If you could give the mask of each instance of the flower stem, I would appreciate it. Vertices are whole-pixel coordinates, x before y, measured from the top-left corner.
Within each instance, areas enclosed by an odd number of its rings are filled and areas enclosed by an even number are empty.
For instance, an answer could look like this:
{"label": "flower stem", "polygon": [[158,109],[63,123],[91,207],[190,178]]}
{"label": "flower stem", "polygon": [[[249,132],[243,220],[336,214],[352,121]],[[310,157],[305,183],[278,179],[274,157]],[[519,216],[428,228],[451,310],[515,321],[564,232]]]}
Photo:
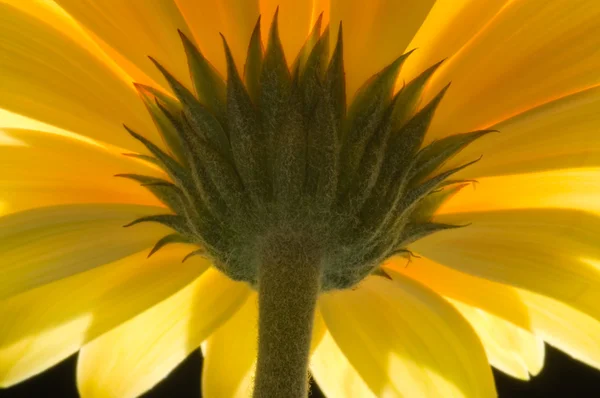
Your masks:
{"label": "flower stem", "polygon": [[289,236],[273,240],[263,251],[258,270],[259,317],[259,334],[257,367],[253,398],[306,398],[308,393],[308,365],[314,315],[317,298],[320,288],[321,272],[319,251],[312,245]]}

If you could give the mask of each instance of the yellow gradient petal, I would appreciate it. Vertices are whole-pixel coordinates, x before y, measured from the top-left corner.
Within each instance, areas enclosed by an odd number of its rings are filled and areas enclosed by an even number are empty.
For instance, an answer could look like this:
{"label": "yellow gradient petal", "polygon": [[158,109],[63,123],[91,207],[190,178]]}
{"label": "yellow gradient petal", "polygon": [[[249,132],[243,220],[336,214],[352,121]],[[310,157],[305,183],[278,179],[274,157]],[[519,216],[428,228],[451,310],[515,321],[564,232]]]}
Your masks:
{"label": "yellow gradient petal", "polygon": [[113,176],[119,173],[132,173],[160,177],[162,173],[140,161],[109,150],[103,147],[60,135],[28,130],[5,129],[6,135],[16,141],[13,145],[0,143],[0,188],[2,192],[0,199],[0,216],[32,208],[62,204],[87,203],[128,203],[157,206],[164,206],[149,191],[133,181]]}
{"label": "yellow gradient petal", "polygon": [[44,22],[5,4],[0,4],[0,51],[3,55],[0,70],[2,78],[2,94],[0,98],[0,107],[85,136],[131,150],[143,150],[142,146],[127,134],[122,127],[123,122],[141,132],[150,139],[159,142],[159,137],[143,105],[137,96],[132,86],[116,75],[112,69],[60,32]]}
{"label": "yellow gradient petal", "polygon": [[372,277],[362,282],[357,289],[326,294],[320,299],[320,308],[330,333],[337,344],[376,396],[438,397],[443,396],[470,397],[496,397],[493,377],[482,346],[475,333],[464,318],[445,299],[411,279],[399,275],[393,282],[381,277]]}
{"label": "yellow gradient petal", "polygon": [[600,268],[588,260],[600,260],[600,249],[597,244],[597,238],[600,234],[600,217],[580,211],[557,209],[529,209],[440,215],[438,222],[461,224],[472,223],[466,227],[439,232],[422,239],[411,245],[411,249],[440,263],[466,273],[537,292],[561,301],[600,320]]}
{"label": "yellow gradient petal", "polygon": [[359,374],[352,366],[344,354],[337,345],[329,332],[326,332],[312,355],[310,365],[310,370],[321,391],[328,397],[363,398],[375,398],[376,396],[362,379]]}
{"label": "yellow gradient petal", "polygon": [[257,355],[258,323],[258,305],[256,293],[252,293],[246,301],[235,314],[214,332],[209,337],[203,345],[204,360],[202,370],[202,395],[208,397],[237,398],[245,398],[251,396],[251,392],[254,376]]}
{"label": "yellow gradient petal", "polygon": [[122,398],[137,397],[160,381],[192,351],[198,348],[204,340],[236,312],[246,300],[251,291],[244,283],[232,281],[212,267],[188,286],[147,310],[82,347],[79,355],[77,369],[77,385],[82,398],[114,396]]}
{"label": "yellow gradient petal", "polygon": [[123,228],[124,225],[140,217],[163,212],[160,208],[145,206],[113,204],[89,204],[85,205],[68,205],[39,208],[0,217],[0,299],[115,261],[150,247],[163,236],[169,233],[169,229],[160,225],[150,225],[136,230]]}
{"label": "yellow gradient petal", "polygon": [[474,328],[483,345],[490,364],[498,369],[511,376],[523,380],[529,380],[530,375],[537,375],[542,369],[544,362],[544,343],[541,338],[506,321],[482,310],[455,300],[448,299]]}
{"label": "yellow gradient petal", "polygon": [[164,87],[168,87],[160,73],[149,60],[148,56],[155,58],[181,81],[191,88],[191,84],[185,54],[177,30],[179,29],[189,36],[191,35],[186,23],[173,0],[148,1],[140,0],[123,1],[119,0],[55,0],[60,6],[74,18],[87,30],[100,40],[100,44],[111,49],[129,62],[123,65],[127,69],[133,65],[154,80],[162,83]]}
{"label": "yellow gradient petal", "polygon": [[181,258],[190,251],[190,247],[174,247],[164,248],[148,260],[146,251],[86,272],[75,275],[7,299],[0,301],[0,357],[0,386],[7,387],[43,371],[76,352],[82,345],[148,308],[184,287],[208,267],[208,263],[195,257],[181,264]]}
{"label": "yellow gradient petal", "polygon": [[402,69],[401,77],[407,81],[412,79],[434,64],[451,56],[476,35],[495,15],[509,0],[437,0],[423,23],[406,49],[418,49],[406,61]]}
{"label": "yellow gradient petal", "polygon": [[[458,301],[485,312],[488,316],[492,315],[506,321],[519,328],[527,330],[575,358],[600,369],[600,321],[556,300],[521,289],[477,277],[437,264],[427,258],[423,257],[414,260],[414,263],[406,267],[399,261],[392,259],[384,264],[392,278],[399,272],[418,281],[454,302]],[[522,320],[512,316],[520,312],[526,318]],[[519,302],[518,310],[513,311],[514,306],[510,303]],[[507,303],[506,310],[497,310]],[[600,269],[600,264],[595,265]]]}
{"label": "yellow gradient petal", "polygon": [[499,175],[556,169],[600,166],[600,141],[597,134],[600,129],[600,85],[559,99],[516,116],[491,127],[501,132],[497,134],[491,134],[475,142],[459,153],[449,166],[466,163],[483,155],[482,160],[460,172],[460,177],[475,178],[492,175]]}
{"label": "yellow gradient petal", "polygon": [[493,125],[500,121],[552,100],[600,84],[600,76],[597,72],[600,67],[600,52],[596,51],[600,44],[600,2],[585,0],[532,0],[510,2],[485,27],[482,31],[442,66],[427,92],[431,98],[442,87],[452,80],[452,86],[438,109],[429,133],[431,138]]}
{"label": "yellow gradient petal", "polygon": [[[203,55],[226,77],[226,66],[222,40],[219,33],[223,34],[227,40],[239,70],[243,70],[246,54],[252,31],[259,15],[259,0],[174,0],[188,24]],[[263,25],[263,29],[267,28]]]}
{"label": "yellow gradient petal", "polygon": [[330,19],[333,34],[332,41],[337,37],[338,25],[342,20],[344,35],[344,57],[347,82],[348,98],[370,77],[381,70],[396,58],[402,55],[416,32],[432,7],[434,0],[375,0],[366,2],[361,0],[331,0]]}
{"label": "yellow gradient petal", "polygon": [[523,290],[518,290],[524,301],[530,309],[532,326],[536,334],[542,337],[545,341],[576,359],[600,370],[600,322],[585,314],[569,306],[547,297]]}
{"label": "yellow gradient petal", "polygon": [[26,1],[18,0],[0,0],[0,3],[6,3],[23,11],[35,18],[46,23],[62,33],[101,61],[115,73],[127,82],[131,81],[133,76],[137,81],[143,80],[141,75],[130,75],[126,72],[135,72],[131,70],[125,71],[112,57],[113,54],[107,54],[101,47],[78,23],[74,18],[52,0],[30,0]]}
{"label": "yellow gradient petal", "polygon": [[513,209],[557,208],[589,211],[598,214],[600,213],[600,168],[579,168],[581,169],[558,170],[535,173],[503,176],[478,178],[476,183],[471,187],[465,187],[446,202],[438,209],[438,214],[489,211]]}
{"label": "yellow gradient petal", "polygon": [[516,291],[511,287],[459,272],[436,263],[426,257],[415,258],[408,265],[405,259],[394,257],[383,264],[386,270],[391,270],[390,276],[394,278],[399,274],[415,280],[443,296],[448,297],[478,308],[504,319],[508,320],[515,325],[530,331],[529,311]]}

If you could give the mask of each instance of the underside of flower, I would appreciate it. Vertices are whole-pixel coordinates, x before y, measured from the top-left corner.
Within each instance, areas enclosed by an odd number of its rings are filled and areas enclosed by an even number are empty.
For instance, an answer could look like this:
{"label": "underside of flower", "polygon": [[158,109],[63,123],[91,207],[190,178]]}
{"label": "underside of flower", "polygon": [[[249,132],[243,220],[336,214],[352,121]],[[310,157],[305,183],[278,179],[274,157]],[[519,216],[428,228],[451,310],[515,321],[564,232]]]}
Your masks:
{"label": "underside of flower", "polygon": [[146,146],[151,155],[135,155],[160,166],[169,175],[167,179],[128,174],[119,175],[141,182],[173,212],[141,218],[130,223],[159,222],[175,231],[157,242],[151,254],[170,243],[183,242],[196,244],[199,248],[189,255],[207,255],[220,270],[233,279],[257,285],[258,265],[266,248],[279,247],[278,241],[303,241],[321,256],[321,291],[350,288],[368,275],[379,272],[378,267],[386,258],[398,254],[411,255],[406,246],[430,233],[459,226],[432,222],[432,216],[441,203],[466,182],[448,178],[469,164],[441,171],[444,163],[467,145],[490,131],[477,131],[450,136],[423,146],[424,136],[447,87],[422,108],[419,103],[421,91],[439,64],[434,65],[394,94],[394,88],[401,66],[410,53],[403,55],[365,83],[347,108],[341,25],[334,50],[329,50],[329,28],[322,31],[320,18],[291,67],[287,65],[274,17],[266,49],[262,46],[259,20],[251,38],[242,79],[224,39],[228,71],[226,82],[188,38],[181,34],[194,86],[194,93],[185,87],[157,62],[153,61],[166,78],[177,98],[173,98],[148,86],[136,85],[170,150],[166,152],[139,134],[128,129],[132,135]]}

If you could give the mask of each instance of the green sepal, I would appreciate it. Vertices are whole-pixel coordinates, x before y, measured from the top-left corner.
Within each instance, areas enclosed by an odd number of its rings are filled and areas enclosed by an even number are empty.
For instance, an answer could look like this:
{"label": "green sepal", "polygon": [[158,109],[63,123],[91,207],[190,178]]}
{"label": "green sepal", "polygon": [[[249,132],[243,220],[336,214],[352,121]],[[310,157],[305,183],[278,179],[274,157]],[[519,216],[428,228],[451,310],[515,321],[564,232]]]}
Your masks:
{"label": "green sepal", "polygon": [[161,214],[155,215],[145,216],[137,219],[123,226],[124,227],[130,227],[139,224],[139,223],[150,222],[158,223],[166,226],[183,235],[190,235],[192,231],[191,232],[189,228],[184,217],[178,215],[170,214]]}
{"label": "green sepal", "polygon": [[324,83],[324,89],[331,94],[333,109],[334,109],[333,118],[339,123],[338,132],[338,140],[342,139],[342,123],[346,116],[346,83],[343,54],[344,50],[343,37],[343,29],[342,22],[339,23],[338,35],[333,53],[325,74]]}
{"label": "green sepal", "polygon": [[[207,169],[199,149],[204,143],[200,134],[191,127],[184,114],[177,116],[172,114],[158,102],[159,108],[164,114],[176,127],[183,144],[185,161],[190,171],[191,179],[183,182],[184,190],[190,202],[194,204],[195,213],[201,218],[209,218],[208,213],[214,212],[219,216],[223,216],[226,211],[221,197],[214,184],[212,184],[209,178]],[[195,194],[198,191],[199,195]]]}
{"label": "green sepal", "polygon": [[[134,84],[143,102],[151,116],[154,122],[161,134],[168,148],[169,148],[178,160],[183,160],[183,151],[181,142],[175,127],[161,112],[156,103],[158,99],[157,96],[151,91],[158,91],[147,86],[139,84]],[[169,96],[163,95],[162,97],[164,98]]]}
{"label": "green sepal", "polygon": [[159,250],[167,245],[175,243],[193,243],[189,239],[175,233],[176,234],[171,234],[167,235],[162,238],[156,243],[148,254],[147,258],[149,258]]}
{"label": "green sepal", "polygon": [[[186,144],[190,149],[191,155],[194,159],[194,168],[199,168],[205,170],[206,174],[212,182],[212,184],[218,191],[223,202],[227,204],[230,210],[242,210],[244,207],[245,190],[237,172],[231,164],[219,151],[212,147],[208,142],[204,141],[195,134],[194,129],[189,121],[184,116],[183,121],[183,135]],[[208,184],[204,184],[205,190]]]}
{"label": "green sepal", "polygon": [[433,142],[420,150],[416,157],[415,166],[410,175],[410,184],[417,183],[428,176],[454,155],[479,138],[493,132],[499,132],[496,130],[479,130],[472,132],[452,135]]}
{"label": "green sepal", "polygon": [[[427,130],[438,106],[450,85],[444,88],[422,109],[413,117],[397,132],[392,132],[386,151],[386,155],[381,174],[382,180],[377,185],[384,187],[391,187],[391,190],[397,192],[400,186],[406,184],[405,178],[409,175],[405,173],[409,164],[413,161],[414,157],[423,141]],[[382,192],[376,192],[377,195],[385,194]]]}
{"label": "green sepal", "polygon": [[[294,111],[290,105],[290,100],[292,85],[290,72],[288,68],[280,38],[278,28],[278,10],[277,8],[269,32],[269,36],[263,62],[260,76],[259,103],[261,127],[265,135],[267,145],[273,145],[276,135],[287,133],[283,129],[283,122],[288,116],[289,112]],[[269,163],[271,162],[273,155],[271,150],[263,154]]]}
{"label": "green sepal", "polygon": [[247,52],[246,60],[244,68],[244,80],[249,94],[253,102],[257,104],[260,90],[260,76],[262,68],[264,52],[261,35],[261,16],[259,16],[252,33]]}
{"label": "green sepal", "polygon": [[154,157],[148,155],[133,153],[122,153],[122,155],[128,157],[138,159],[156,166],[163,168],[162,164],[159,160]]}
{"label": "green sepal", "polygon": [[375,276],[379,276],[385,278],[389,280],[392,280],[392,278],[384,269],[380,267],[375,267],[371,273],[371,274]]}
{"label": "green sepal", "polygon": [[165,152],[150,141],[144,137],[138,134],[127,126],[123,125],[126,130],[137,140],[141,142],[154,156],[160,163],[164,168],[171,178],[178,180],[182,180],[186,178],[186,172],[184,168],[174,159]]}
{"label": "green sepal", "polygon": [[426,70],[403,87],[396,95],[396,99],[393,116],[393,126],[394,130],[398,129],[414,116],[417,106],[418,108],[422,92],[426,84],[434,73],[444,61],[440,61]]}
{"label": "green sepal", "polygon": [[280,209],[287,212],[296,206],[302,195],[306,169],[306,132],[301,111],[301,100],[298,92],[291,94],[289,110],[283,114],[278,131],[273,137],[274,150],[272,151],[273,167],[272,173],[273,177],[273,190],[274,198],[280,205]]}
{"label": "green sepal", "polygon": [[[221,124],[210,111],[197,100],[195,96],[161,65],[153,59],[150,58],[165,77],[182,105],[183,111],[185,115],[197,131],[202,133],[208,141],[221,151],[223,155],[228,156],[230,148],[228,137]],[[166,108],[171,114],[171,109]]]}
{"label": "green sepal", "polygon": [[117,174],[116,177],[127,178],[139,182],[142,186],[146,188],[163,203],[169,207],[170,209],[179,214],[181,212],[184,205],[184,201],[183,194],[180,189],[170,182],[159,178],[152,177],[134,174]]}
{"label": "green sepal", "polygon": [[[451,186],[445,187],[443,189],[439,189],[431,193],[421,200],[410,215],[410,222],[417,223],[426,222],[431,220],[437,210],[448,200],[462,189],[468,185],[468,183],[457,183]],[[446,180],[437,187],[442,188],[444,184],[448,183],[450,180]]]}
{"label": "green sepal", "polygon": [[260,129],[257,111],[251,100],[239,75],[229,47],[224,37],[222,36],[226,56],[228,73],[227,82],[227,106],[230,140],[233,156],[233,160],[245,186],[254,202],[262,207],[271,193],[268,155],[272,149],[268,144],[264,132]]}
{"label": "green sepal", "polygon": [[440,223],[430,222],[426,222],[422,223],[409,223],[403,228],[394,245],[394,251],[402,249],[420,239],[440,231],[459,228],[463,226],[457,225]]}
{"label": "green sepal", "polygon": [[343,175],[341,182],[341,189],[346,190],[350,180],[356,178],[356,173],[364,153],[366,145],[377,129],[382,127],[383,117],[390,103],[396,80],[403,62],[410,56],[410,52],[401,56],[381,71],[369,79],[358,91],[349,108],[346,121],[344,142],[341,155]]}
{"label": "green sepal", "polygon": [[190,72],[197,97],[202,104],[207,107],[210,112],[214,114],[221,123],[224,123],[226,119],[226,87],[225,82],[219,73],[203,55],[195,45],[187,37],[183,32],[179,31],[180,36],[186,53]]}
{"label": "green sepal", "polygon": [[186,262],[189,259],[194,256],[202,255],[206,255],[207,254],[205,249],[198,249],[188,254],[182,259],[182,263]]}
{"label": "green sepal", "polygon": [[[291,68],[293,80],[297,81],[299,77],[303,74],[307,62],[315,46],[321,37],[322,37],[321,32],[322,21],[323,17],[323,12],[318,17],[312,29],[303,45],[300,50],[295,60],[292,64]],[[325,64],[327,61],[325,59]]]}
{"label": "green sepal", "polygon": [[327,27],[312,49],[308,57],[302,70],[296,79],[302,102],[303,115],[309,123],[314,115],[316,105],[320,97],[323,93],[322,82],[326,71],[329,53],[329,28]]}

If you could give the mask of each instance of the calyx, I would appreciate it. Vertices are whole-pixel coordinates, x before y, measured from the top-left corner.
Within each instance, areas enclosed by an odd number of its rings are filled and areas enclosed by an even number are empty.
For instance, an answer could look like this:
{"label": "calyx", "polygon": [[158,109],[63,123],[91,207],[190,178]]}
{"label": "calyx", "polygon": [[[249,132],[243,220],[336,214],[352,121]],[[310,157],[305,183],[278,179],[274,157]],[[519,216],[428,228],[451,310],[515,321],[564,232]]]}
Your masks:
{"label": "calyx", "polygon": [[164,214],[140,218],[128,225],[158,221],[174,230],[157,243],[151,254],[168,244],[180,242],[195,244],[198,249],[189,254],[209,256],[218,268],[233,279],[256,285],[260,250],[283,233],[307,238],[322,255],[322,290],[350,288],[371,273],[381,273],[378,266],[391,255],[410,254],[407,245],[436,231],[459,227],[435,222],[431,218],[442,202],[465,183],[447,178],[473,162],[455,168],[438,171],[447,160],[473,141],[489,132],[485,130],[449,136],[423,147],[424,137],[435,111],[448,86],[423,107],[418,107],[422,89],[439,65],[434,65],[394,94],[394,88],[401,66],[410,53],[401,56],[366,82],[347,107],[341,24],[333,52],[329,50],[329,27],[322,31],[320,18],[290,68],[287,63],[280,40],[275,16],[265,51],[262,46],[259,20],[252,34],[242,79],[237,69],[227,43],[223,37],[227,64],[227,80],[223,79],[188,38],[181,34],[195,91],[190,91],[157,62],[153,60],[170,85],[176,98],[147,86],[135,85],[168,146],[167,152],[130,129],[130,133],[145,145],[151,155],[135,155],[162,167],[169,177],[164,179],[128,174],[119,175],[140,182],[170,209]]}

